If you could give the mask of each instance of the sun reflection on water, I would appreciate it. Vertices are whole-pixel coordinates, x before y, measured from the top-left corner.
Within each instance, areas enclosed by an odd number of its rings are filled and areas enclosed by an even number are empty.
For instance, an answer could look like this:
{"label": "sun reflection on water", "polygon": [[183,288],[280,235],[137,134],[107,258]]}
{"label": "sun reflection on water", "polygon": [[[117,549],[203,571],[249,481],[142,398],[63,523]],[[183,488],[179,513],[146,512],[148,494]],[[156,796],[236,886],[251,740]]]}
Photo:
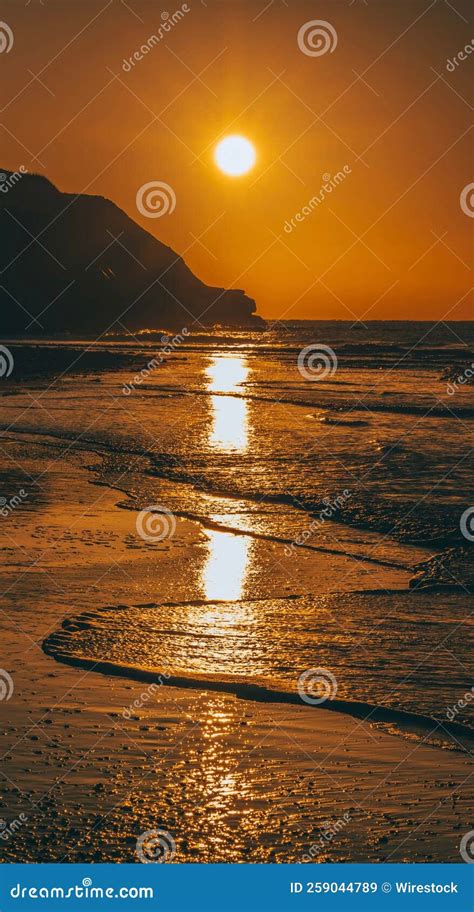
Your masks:
{"label": "sun reflection on water", "polygon": [[242,598],[247,573],[250,539],[244,536],[210,530],[206,530],[206,535],[208,539],[208,554],[203,570],[203,586],[205,593],[205,598],[211,601],[222,600],[236,601]]}
{"label": "sun reflection on water", "polygon": [[222,450],[234,450],[243,451],[247,449],[248,443],[248,405],[246,400],[228,395],[221,394],[243,392],[241,385],[248,379],[249,369],[246,359],[242,357],[226,356],[214,356],[205,372],[206,384],[209,391],[220,394],[211,397],[212,415],[212,424],[209,436],[209,443],[213,446]]}
{"label": "sun reflection on water", "polygon": [[[208,439],[210,445],[222,451],[245,451],[248,445],[248,407],[246,399],[224,394],[243,392],[242,384],[248,379],[249,369],[246,358],[220,355],[212,358],[205,372],[206,390],[216,394],[211,396],[211,420]],[[248,537],[211,529],[206,531],[207,552],[201,573],[201,583],[205,599],[211,602],[222,601],[237,602],[243,598],[248,570],[251,541]],[[219,629],[227,624],[231,627],[238,622],[234,607],[229,617],[214,617],[215,606],[210,606],[200,618],[201,625]],[[225,517],[217,516],[210,518],[225,523]]]}

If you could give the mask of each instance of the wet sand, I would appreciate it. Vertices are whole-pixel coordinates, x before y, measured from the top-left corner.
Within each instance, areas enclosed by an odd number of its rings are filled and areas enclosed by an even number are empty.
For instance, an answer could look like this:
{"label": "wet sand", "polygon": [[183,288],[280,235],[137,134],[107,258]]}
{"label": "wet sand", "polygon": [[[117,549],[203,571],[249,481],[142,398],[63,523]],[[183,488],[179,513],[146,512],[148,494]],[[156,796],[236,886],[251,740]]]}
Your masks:
{"label": "wet sand", "polygon": [[[5,650],[1,661],[15,683],[12,698],[0,704],[2,773],[0,816],[6,823],[0,845],[5,861],[135,861],[136,838],[144,831],[161,828],[171,834],[177,845],[177,861],[458,861],[461,836],[469,830],[474,789],[470,756],[461,749],[447,750],[425,743],[423,736],[393,735],[368,722],[307,705],[259,704],[224,694],[162,686],[150,692],[145,684],[65,665],[44,654],[42,643],[65,619],[103,606],[185,599],[197,586],[193,568],[201,564],[206,535],[191,520],[179,519],[175,538],[160,545],[160,554],[136,537],[134,510],[117,508],[124,495],[92,484],[91,454],[60,455],[59,447],[2,441],[5,473],[27,489],[26,471],[39,479],[42,489],[9,515],[1,551],[4,595],[0,622]],[[287,593],[334,586],[336,557],[296,556],[298,586],[286,583]],[[410,571],[386,569],[399,587],[408,586]],[[271,584],[281,597],[282,579],[275,570]],[[254,579],[255,595],[262,591],[262,579]],[[11,822],[21,820],[14,834],[10,834]]]}

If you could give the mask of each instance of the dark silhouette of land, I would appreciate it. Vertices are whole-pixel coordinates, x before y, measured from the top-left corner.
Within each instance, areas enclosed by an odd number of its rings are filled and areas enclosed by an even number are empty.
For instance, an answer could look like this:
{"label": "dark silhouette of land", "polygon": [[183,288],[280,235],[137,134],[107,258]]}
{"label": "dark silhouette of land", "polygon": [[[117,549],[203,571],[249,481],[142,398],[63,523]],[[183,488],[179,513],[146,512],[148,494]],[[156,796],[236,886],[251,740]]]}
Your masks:
{"label": "dark silhouette of land", "polygon": [[63,194],[44,176],[14,173],[1,169],[3,179],[0,188],[0,334],[14,333],[32,335],[67,333],[94,335],[108,331],[118,332],[130,330],[211,326],[263,326],[263,321],[255,314],[256,303],[242,291],[207,286],[194,275],[181,257],[142,228],[111,201],[100,196]]}

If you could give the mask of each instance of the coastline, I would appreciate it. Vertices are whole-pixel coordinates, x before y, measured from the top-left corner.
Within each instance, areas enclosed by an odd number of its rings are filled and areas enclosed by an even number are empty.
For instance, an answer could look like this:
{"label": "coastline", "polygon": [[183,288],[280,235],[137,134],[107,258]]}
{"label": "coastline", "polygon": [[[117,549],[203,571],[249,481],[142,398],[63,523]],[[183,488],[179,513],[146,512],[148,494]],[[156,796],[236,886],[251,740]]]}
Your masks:
{"label": "coastline", "polygon": [[[134,511],[117,509],[118,493],[106,487],[91,487],[88,454],[67,454],[52,466],[52,455],[45,447],[29,445],[28,470],[48,471],[48,485],[41,506],[41,527],[33,532],[35,516],[19,510],[10,517],[9,533],[14,542],[20,529],[25,548],[48,554],[37,568],[19,556],[17,566],[3,567],[14,585],[11,608],[1,616],[15,688],[12,699],[1,706],[7,718],[2,744],[5,780],[0,815],[9,821],[26,812],[28,823],[2,844],[4,860],[133,861],[136,840],[142,831],[160,826],[174,834],[178,848],[176,861],[305,861],[384,861],[458,861],[458,836],[468,828],[472,800],[471,767],[468,755],[423,743],[423,738],[399,737],[353,717],[303,705],[257,704],[204,690],[191,692],[163,685],[150,701],[143,698],[144,684],[67,667],[46,657],[41,643],[68,616],[108,604],[128,603],[139,592],[148,598],[160,591],[163,562],[156,563],[145,544],[126,545],[135,521]],[[170,560],[189,559],[196,527],[183,521]],[[49,839],[50,821],[54,820],[55,844]],[[69,532],[62,535],[66,515]]]}

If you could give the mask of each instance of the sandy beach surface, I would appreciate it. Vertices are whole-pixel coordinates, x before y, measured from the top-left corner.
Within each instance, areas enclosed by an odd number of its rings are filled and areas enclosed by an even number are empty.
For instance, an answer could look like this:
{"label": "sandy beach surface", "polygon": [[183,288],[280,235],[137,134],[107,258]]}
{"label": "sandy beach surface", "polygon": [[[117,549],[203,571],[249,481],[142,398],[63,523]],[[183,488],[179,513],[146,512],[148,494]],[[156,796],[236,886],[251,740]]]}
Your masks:
{"label": "sandy beach surface", "polygon": [[[470,826],[474,793],[470,752],[459,739],[437,746],[438,728],[391,733],[389,728],[317,706],[257,702],[199,688],[159,686],[64,664],[44,652],[43,644],[67,619],[97,612],[93,635],[100,646],[103,607],[190,602],[190,592],[200,592],[194,576],[209,550],[209,536],[226,535],[181,517],[172,540],[151,545],[136,536],[137,509],[125,509],[123,493],[98,483],[100,456],[91,452],[66,451],[57,441],[12,434],[2,438],[3,488],[28,488],[28,478],[36,478],[35,498],[28,498],[9,515],[2,544],[3,610],[0,616],[4,666],[13,680],[13,694],[1,703],[2,725],[1,853],[5,861],[134,861],[137,838],[144,832],[162,828],[176,844],[175,862],[422,861],[460,861],[459,842]],[[291,584],[271,558],[270,543],[253,538],[252,547],[260,549],[247,598],[279,599],[285,586],[281,612],[289,612],[290,598],[337,590],[351,557],[296,551]],[[412,570],[378,566],[378,580],[389,589],[407,589]],[[357,565],[357,589],[373,589],[370,567]],[[236,609],[236,604],[217,599],[204,610],[215,614]],[[163,649],[152,664],[164,670],[177,661]],[[400,544],[399,565],[410,563]]]}

